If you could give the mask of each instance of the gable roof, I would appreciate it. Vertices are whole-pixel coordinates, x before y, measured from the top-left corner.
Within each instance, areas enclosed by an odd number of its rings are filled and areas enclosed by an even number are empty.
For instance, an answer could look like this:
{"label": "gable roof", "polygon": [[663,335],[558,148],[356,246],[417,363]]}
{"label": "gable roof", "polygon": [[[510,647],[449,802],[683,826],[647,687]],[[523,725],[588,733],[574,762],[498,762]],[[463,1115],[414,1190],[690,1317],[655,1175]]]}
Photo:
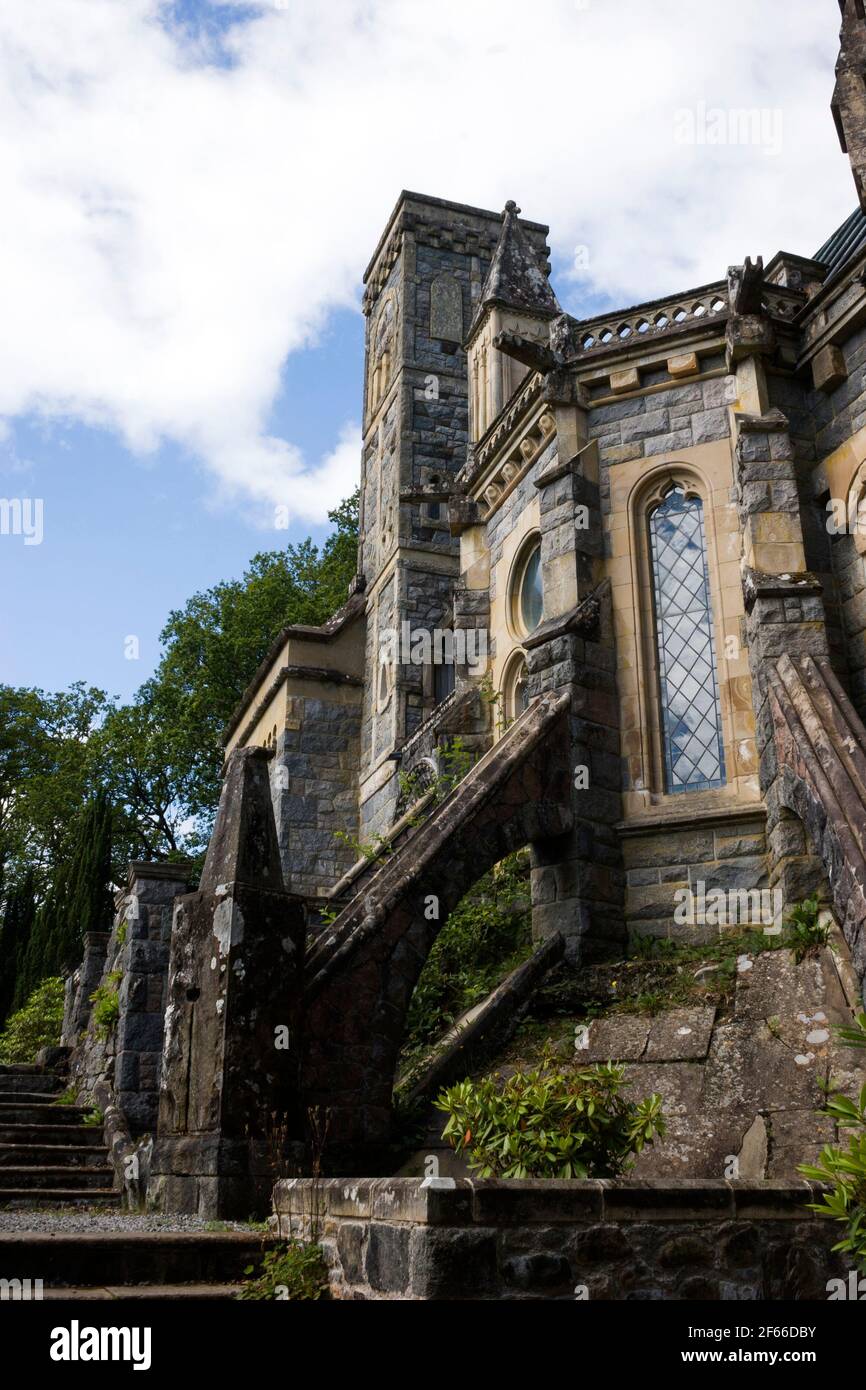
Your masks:
{"label": "gable roof", "polygon": [[828,282],[838,274],[851,258],[866,247],[866,214],[859,206],[833,233],[815,254],[813,259],[829,267],[824,284]]}

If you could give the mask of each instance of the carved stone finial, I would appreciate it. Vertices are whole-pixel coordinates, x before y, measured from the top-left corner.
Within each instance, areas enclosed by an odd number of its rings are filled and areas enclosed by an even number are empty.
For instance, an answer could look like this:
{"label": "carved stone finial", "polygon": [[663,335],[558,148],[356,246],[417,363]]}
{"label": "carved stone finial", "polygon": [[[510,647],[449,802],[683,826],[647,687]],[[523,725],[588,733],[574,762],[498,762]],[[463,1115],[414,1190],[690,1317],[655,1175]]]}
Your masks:
{"label": "carved stone finial", "polygon": [[519,215],[521,211],[514,200],[508,200],[505,205],[505,214],[510,213],[515,215]]}
{"label": "carved stone finial", "polygon": [[760,255],[754,264],[747,256],[743,265],[730,267],[728,273],[729,296],[731,312],[738,315],[760,315],[762,311],[763,269],[763,259]]}

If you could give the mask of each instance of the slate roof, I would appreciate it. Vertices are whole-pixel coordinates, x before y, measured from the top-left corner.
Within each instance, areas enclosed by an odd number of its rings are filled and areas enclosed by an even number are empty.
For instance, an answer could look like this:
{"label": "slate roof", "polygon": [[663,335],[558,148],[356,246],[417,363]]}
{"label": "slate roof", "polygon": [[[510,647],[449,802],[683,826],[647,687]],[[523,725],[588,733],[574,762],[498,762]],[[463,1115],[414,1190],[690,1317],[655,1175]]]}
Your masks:
{"label": "slate roof", "polygon": [[866,246],[866,215],[859,206],[851,215],[830,237],[815,254],[813,259],[829,266],[829,271],[825,283],[835,277],[849,260]]}

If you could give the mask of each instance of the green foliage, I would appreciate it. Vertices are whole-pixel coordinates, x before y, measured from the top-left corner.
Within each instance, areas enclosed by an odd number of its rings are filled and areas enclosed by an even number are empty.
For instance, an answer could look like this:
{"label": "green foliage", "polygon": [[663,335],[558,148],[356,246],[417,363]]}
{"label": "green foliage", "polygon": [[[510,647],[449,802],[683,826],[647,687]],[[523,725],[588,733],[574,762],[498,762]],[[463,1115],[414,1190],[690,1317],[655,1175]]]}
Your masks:
{"label": "green foliage", "polygon": [[837,1029],[837,1035],[840,1040],[849,1046],[866,1050],[866,1012],[862,1012],[856,1016],[854,1027]]}
{"label": "green foliage", "polygon": [[74,1086],[69,1086],[61,1093],[53,1098],[53,1103],[59,1105],[67,1105],[72,1106],[77,1104],[77,1092]]}
{"label": "green foliage", "polygon": [[35,894],[36,878],[34,870],[29,868],[20,884],[12,887],[7,897],[0,935],[0,1025],[7,1019],[15,1001],[18,981],[22,974],[26,950],[32,933],[37,911]]}
{"label": "green foliage", "polygon": [[530,948],[529,867],[527,852],[521,850],[501,862],[468,892],[443,925],[421,972],[408,1010],[406,1052],[409,1056],[430,1045],[463,1012],[485,997],[508,971],[528,955]]}
{"label": "green foliage", "polygon": [[96,1106],[92,1106],[84,1116],[82,1123],[88,1126],[101,1128],[104,1124],[104,1116],[102,1110]]}
{"label": "green foliage", "polygon": [[403,801],[410,806],[423,798],[430,797],[429,809],[444,801],[469,772],[474,762],[474,755],[465,746],[461,736],[457,736],[438,748],[438,772],[431,778],[428,767],[417,767],[399,775],[398,780]]}
{"label": "green foliage", "polygon": [[109,1037],[119,1018],[120,1011],[119,1000],[119,988],[122,977],[122,971],[116,970],[109,973],[106,977],[106,982],[99,985],[90,997],[93,1007],[91,1016],[97,1036],[104,1041]]}
{"label": "green foliage", "polygon": [[78,682],[59,694],[0,685],[0,862],[7,868],[7,889],[22,882],[28,870],[34,871],[36,896],[40,899],[60,864],[67,857],[78,832],[78,813],[94,790],[92,735],[110,705],[104,692]]}
{"label": "green foliage", "polygon": [[641,960],[648,960],[674,956],[677,951],[677,943],[667,938],[654,936],[650,934],[635,933],[630,940],[630,954]]}
{"label": "green foliage", "polygon": [[100,792],[87,803],[79,817],[76,836],[67,858],[63,860],[37,913],[23,959],[19,964],[16,988],[17,1002],[47,976],[70,971],[81,961],[84,932],[109,930],[114,907],[109,888],[111,872],[111,806],[105,794]]}
{"label": "green foliage", "polygon": [[483,1178],[563,1178],[616,1177],[626,1171],[642,1148],[665,1134],[661,1096],[654,1094],[638,1103],[622,1098],[626,1068],[611,1063],[567,1071],[557,1066],[553,1054],[547,1051],[539,1067],[527,1073],[517,1072],[503,1082],[491,1075],[476,1082],[467,1080],[444,1091],[434,1104],[448,1116],[443,1134],[458,1154],[467,1153],[470,1169]]}
{"label": "green foliage", "polygon": [[[805,1177],[829,1184],[831,1189],[818,1203],[810,1204],[812,1210],[845,1226],[846,1234],[832,1249],[851,1255],[860,1273],[866,1273],[866,1085],[855,1102],[841,1093],[829,1094],[824,1111],[833,1118],[840,1129],[853,1129],[860,1132],[850,1135],[847,1150],[831,1145],[824,1146],[818,1165],[802,1164],[798,1169]],[[854,1027],[836,1030],[840,1039],[855,1047],[866,1048],[866,1012],[857,1016]]]}
{"label": "green foliage", "polygon": [[[295,1240],[267,1251],[263,1257],[259,1274],[247,1281],[237,1295],[239,1300],[318,1300],[328,1296],[328,1272],[320,1245],[314,1244],[303,1245]],[[252,1264],[243,1271],[248,1277],[256,1274]]]}
{"label": "green foliage", "polygon": [[[153,719],[139,731],[139,743],[153,782],[162,767],[170,772],[170,786],[155,785],[144,799],[128,777],[123,785],[130,807],[146,834],[177,848],[180,822],[189,815],[197,819],[197,830],[189,839],[193,845],[205,842],[219,796],[222,763],[221,736],[246,688],[282,628],[288,623],[321,624],[346,602],[349,584],[357,568],[358,493],[327,514],[334,527],[321,549],[308,539],[280,550],[256,554],[241,579],[225,581],[192,596],[183,608],[171,613],[162,632],[163,655],[154,678],[141,692],[138,702]],[[173,818],[171,803],[177,803],[183,814]],[[147,799],[154,801],[148,813]]]}
{"label": "green foliage", "polygon": [[334,837],[353,851],[357,859],[365,859],[371,863],[388,856],[391,851],[390,843],[386,838],[377,834],[371,842],[363,842],[347,832],[341,830],[334,832]]}
{"label": "green foliage", "polygon": [[820,907],[817,899],[806,899],[795,907],[785,920],[784,945],[794,950],[796,961],[801,962],[808,954],[828,943],[829,923],[821,924],[819,920]]}
{"label": "green foliage", "polygon": [[[121,882],[130,859],[202,858],[218,800],[221,776],[221,732],[280,630],[288,623],[322,623],[344,603],[357,560],[357,494],[328,514],[334,528],[320,548],[310,541],[255,555],[243,576],[194,595],[183,608],[170,614],[161,636],[163,652],[157,671],[128,704],[120,705],[102,691],[79,682],[60,694],[0,685],[0,995],[0,1018],[26,998],[41,978],[80,963],[83,931],[108,928],[112,909],[105,904],[111,882]],[[93,835],[94,807],[102,798],[103,814],[111,803],[110,868],[105,872],[105,840]]]}
{"label": "green foliage", "polygon": [[22,1007],[10,1016],[0,1036],[0,1063],[33,1063],[40,1048],[59,1044],[63,1019],[64,997],[64,982],[62,978],[50,978],[44,980],[33,992]]}

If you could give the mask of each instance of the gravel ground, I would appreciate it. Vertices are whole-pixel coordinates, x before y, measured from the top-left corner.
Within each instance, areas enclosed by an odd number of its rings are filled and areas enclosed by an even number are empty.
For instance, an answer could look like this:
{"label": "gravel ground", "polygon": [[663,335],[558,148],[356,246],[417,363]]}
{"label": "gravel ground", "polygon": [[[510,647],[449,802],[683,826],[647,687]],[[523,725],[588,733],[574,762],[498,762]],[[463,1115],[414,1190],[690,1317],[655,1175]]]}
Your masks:
{"label": "gravel ground", "polygon": [[262,1229],[249,1223],[235,1221],[214,1221],[192,1215],[166,1215],[130,1213],[107,1208],[83,1210],[70,1207],[47,1208],[7,1207],[0,1210],[0,1232],[35,1232],[61,1234],[70,1233],[114,1232],[253,1231]]}

